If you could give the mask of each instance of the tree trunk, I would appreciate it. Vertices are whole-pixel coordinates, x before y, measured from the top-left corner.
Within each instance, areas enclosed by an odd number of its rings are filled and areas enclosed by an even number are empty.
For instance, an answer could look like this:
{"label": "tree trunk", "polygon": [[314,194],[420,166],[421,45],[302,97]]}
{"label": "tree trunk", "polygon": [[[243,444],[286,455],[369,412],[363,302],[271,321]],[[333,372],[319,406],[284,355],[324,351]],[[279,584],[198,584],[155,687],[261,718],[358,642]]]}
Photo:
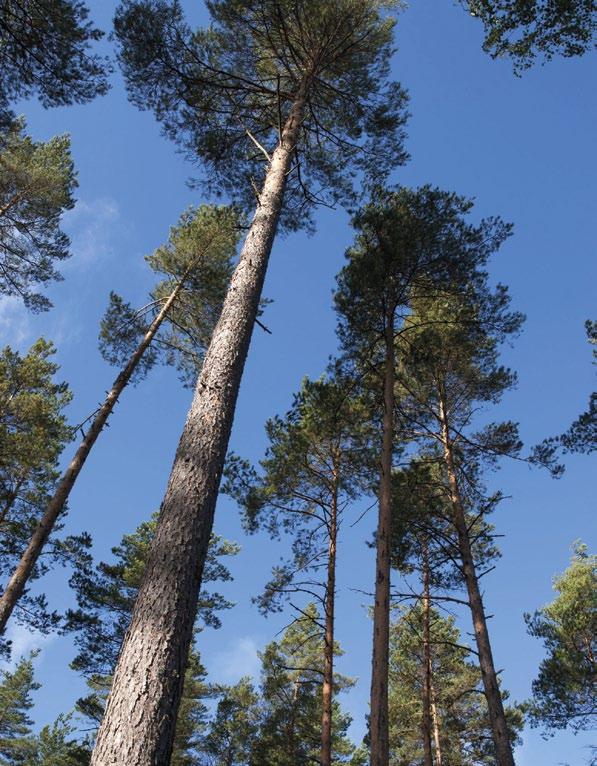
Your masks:
{"label": "tree trunk", "polygon": [[370,720],[371,766],[389,766],[389,727],[388,704],[390,594],[390,536],[391,514],[391,476],[393,463],[395,360],[393,314],[388,313],[386,319],[385,342],[384,395],[384,408],[382,442],[380,466],[379,511],[376,541],[376,569],[375,598],[373,620],[373,637],[371,703]]}
{"label": "tree trunk", "polygon": [[439,401],[439,412],[445,463],[448,477],[450,498],[453,512],[453,521],[457,533],[460,553],[472,617],[482,677],[492,731],[497,766],[514,766],[514,762],[503,704],[494,664],[486,619],[472,552],[468,527],[457,476],[444,396],[440,390]]}
{"label": "tree trunk", "polygon": [[423,568],[423,653],[422,716],[422,728],[423,750],[424,754],[423,761],[424,766],[433,766],[431,743],[431,661],[430,628],[429,569],[427,543],[423,542],[422,546]]}
{"label": "tree trunk", "polygon": [[211,341],[175,457],[148,562],[116,669],[102,724],[99,730],[91,761],[92,766],[132,764],[136,766],[162,766],[169,762],[175,725],[206,555],[213,524],[214,510],[242,374],[257,313],[264,279],[282,205],[287,176],[305,106],[309,82],[306,78],[292,106],[279,143],[271,159],[256,211],[228,291],[220,318]]}
{"label": "tree trunk", "polygon": [[433,676],[431,673],[431,682],[430,686],[431,698],[431,708],[433,728],[433,734],[435,749],[435,766],[442,766],[442,754],[440,732],[440,727],[439,714],[437,708],[437,704],[435,690],[433,682]]}
{"label": "tree trunk", "polygon": [[189,269],[178,283],[151,324],[142,340],[125,367],[117,377],[79,446],[70,464],[62,476],[51,499],[48,504],[31,537],[30,541],[12,575],[0,600],[0,635],[5,631],[7,623],[18,600],[22,595],[28,580],[64,506],[92,448],[111,414],[120,396],[178,296],[190,269]]}
{"label": "tree trunk", "polygon": [[322,692],[322,724],[321,747],[321,766],[332,766],[332,713],[333,689],[334,637],[335,581],[336,577],[337,525],[338,482],[335,474],[329,529],[329,544],[327,568],[327,579],[325,599],[324,670]]}

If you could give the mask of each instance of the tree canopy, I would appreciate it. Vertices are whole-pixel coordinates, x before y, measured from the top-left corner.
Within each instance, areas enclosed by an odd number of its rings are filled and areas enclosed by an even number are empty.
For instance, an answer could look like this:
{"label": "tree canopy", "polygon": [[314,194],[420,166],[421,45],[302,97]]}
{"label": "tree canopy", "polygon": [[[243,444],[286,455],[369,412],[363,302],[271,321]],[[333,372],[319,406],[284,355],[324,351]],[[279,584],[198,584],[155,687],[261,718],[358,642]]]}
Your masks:
{"label": "tree canopy", "polygon": [[533,636],[542,640],[548,655],[540,663],[538,676],[533,683],[533,700],[528,704],[532,726],[544,726],[549,731],[569,727],[574,731],[593,728],[597,711],[597,556],[589,554],[586,545],[578,541],[574,547],[574,554],[570,565],[564,573],[554,578],[553,588],[558,594],[553,601],[534,613],[525,615],[528,631]]}
{"label": "tree canopy", "polygon": [[115,31],[119,46],[119,56],[130,98],[140,109],[152,109],[168,134],[191,159],[203,162],[206,186],[216,193],[225,193],[248,210],[253,209],[269,157],[278,143],[288,111],[302,86],[308,87],[307,105],[293,157],[282,220],[292,230],[309,224],[313,207],[318,204],[352,203],[355,197],[354,177],[361,174],[381,181],[391,168],[407,159],[403,146],[406,96],[399,84],[387,82],[392,45],[393,21],[385,12],[398,4],[391,2],[344,0],[337,2],[270,0],[219,0],[206,3],[211,16],[211,27],[191,31],[178,0],[123,0],[115,16]]}
{"label": "tree canopy", "polygon": [[0,132],[0,295],[17,296],[33,311],[45,310],[51,306],[50,300],[34,291],[38,285],[45,286],[51,281],[62,279],[56,266],[69,256],[70,239],[60,228],[61,216],[74,206],[73,192],[77,185],[68,136],[57,136],[46,142],[35,142],[25,133],[25,122],[22,118],[13,122],[6,131]]}

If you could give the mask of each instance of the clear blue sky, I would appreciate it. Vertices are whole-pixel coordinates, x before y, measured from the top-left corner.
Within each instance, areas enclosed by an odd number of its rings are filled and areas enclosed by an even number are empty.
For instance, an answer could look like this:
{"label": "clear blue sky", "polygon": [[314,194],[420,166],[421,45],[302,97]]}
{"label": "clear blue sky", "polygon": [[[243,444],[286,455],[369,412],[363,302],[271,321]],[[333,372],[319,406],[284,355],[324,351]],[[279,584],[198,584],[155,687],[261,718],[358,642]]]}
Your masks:
{"label": "clear blue sky", "polygon": [[[393,73],[410,91],[412,116],[408,128],[411,162],[395,174],[395,181],[409,185],[431,183],[477,198],[476,215],[499,214],[515,224],[515,234],[492,264],[492,276],[510,286],[515,306],[529,316],[522,336],[503,357],[519,374],[519,386],[505,398],[500,414],[519,421],[527,445],[561,431],[585,408],[595,380],[582,322],[595,317],[595,207],[597,184],[595,57],[550,63],[515,78],[507,61],[494,62],[482,52],[480,24],[449,0],[414,0],[399,20]],[[192,171],[163,136],[153,117],[128,105],[118,72],[110,95],[87,106],[45,111],[34,102],[19,105],[35,138],[46,139],[57,133],[70,132],[79,176],[78,205],[65,222],[73,241],[73,257],[64,267],[65,281],[50,290],[56,308],[41,317],[30,317],[12,301],[0,301],[0,340],[25,348],[41,333],[57,343],[62,372],[74,390],[72,422],[79,422],[94,408],[115,375],[97,353],[97,328],[111,288],[141,305],[151,281],[142,257],[162,242],[184,208],[203,199],[185,184]],[[506,465],[495,480],[510,499],[495,514],[498,531],[505,534],[502,561],[484,583],[496,660],[514,700],[526,699],[543,650],[526,634],[522,615],[551,599],[551,577],[566,566],[571,541],[582,537],[595,550],[595,506],[590,458],[570,457],[566,476],[557,482],[522,465]],[[330,292],[351,234],[345,214],[325,211],[319,216],[316,236],[295,235],[276,242],[265,292],[273,301],[264,318],[273,335],[256,330],[243,382],[231,444],[238,453],[257,460],[265,447],[263,424],[267,418],[286,409],[303,375],[319,376],[336,345]],[[103,434],[73,494],[68,528],[91,531],[100,557],[159,506],[190,398],[171,370],[159,369],[137,388],[126,392],[107,432]],[[286,620],[261,618],[251,603],[281,551],[262,537],[243,538],[233,504],[223,497],[217,510],[216,531],[242,543],[243,551],[231,564],[235,580],[225,591],[238,605],[225,615],[222,630],[203,633],[199,649],[213,680],[230,682],[256,669],[255,650],[270,640]],[[362,736],[368,696],[371,629],[366,613],[366,598],[350,588],[370,590],[373,578],[372,552],[364,545],[374,526],[374,511],[344,537],[340,553],[338,638],[346,651],[339,670],[360,679],[344,702],[354,715],[353,736]],[[67,665],[75,653],[69,639],[56,637],[46,641],[37,665],[44,687],[36,696],[36,719],[43,724],[69,708],[85,687]],[[545,743],[536,732],[527,731],[517,757],[518,766],[551,766],[584,763],[589,737],[561,734]],[[71,603],[66,573],[60,570],[46,581],[52,607],[62,609]],[[108,30],[116,0],[90,0],[92,15],[99,26]],[[205,21],[205,11],[197,0],[183,0],[194,21]],[[40,642],[16,634],[21,648]]]}

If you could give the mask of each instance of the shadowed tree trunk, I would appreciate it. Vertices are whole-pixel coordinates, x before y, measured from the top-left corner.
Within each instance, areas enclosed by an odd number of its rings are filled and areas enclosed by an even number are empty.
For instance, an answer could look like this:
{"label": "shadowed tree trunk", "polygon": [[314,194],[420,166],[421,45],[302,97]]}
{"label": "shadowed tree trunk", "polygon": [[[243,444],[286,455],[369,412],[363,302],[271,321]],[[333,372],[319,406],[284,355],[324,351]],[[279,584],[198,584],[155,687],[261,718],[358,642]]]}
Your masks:
{"label": "shadowed tree trunk", "polygon": [[385,338],[384,399],[382,444],[380,465],[379,512],[376,540],[376,569],[375,598],[373,620],[373,639],[370,730],[371,750],[371,766],[389,766],[389,724],[388,701],[390,596],[390,555],[391,499],[391,479],[394,443],[395,368],[394,325],[393,311],[389,311],[386,317]]}
{"label": "shadowed tree trunk", "polygon": [[338,495],[338,473],[334,468],[334,486],[329,523],[329,547],[327,567],[327,580],[325,596],[325,625],[324,648],[324,668],[322,692],[322,726],[321,749],[321,766],[332,766],[332,713],[333,689],[334,637],[334,622],[336,567]]}
{"label": "shadowed tree trunk", "polygon": [[494,664],[484,608],[472,552],[469,532],[455,465],[453,446],[450,435],[445,396],[440,386],[439,395],[439,415],[445,463],[449,485],[449,492],[452,508],[453,522],[457,533],[459,549],[472,617],[485,695],[487,702],[493,737],[497,766],[514,766],[514,762],[503,704]]}
{"label": "shadowed tree trunk", "polygon": [[431,743],[431,660],[430,627],[429,567],[427,545],[424,541],[422,547],[423,569],[423,671],[422,698],[422,734],[424,755],[423,760],[424,766],[433,766]]}
{"label": "shadowed tree trunk", "polygon": [[131,764],[138,766],[162,766],[169,762],[187,658],[220,480],[242,374],[257,313],[264,279],[282,205],[287,176],[304,110],[310,81],[305,76],[285,124],[279,143],[271,158],[257,207],[224,303],[222,313],[206,355],[193,400],[179,444],[160,513],[156,534],[129,628],[125,637],[102,724],[99,730],[91,761],[92,766]]}
{"label": "shadowed tree trunk", "polygon": [[4,632],[8,621],[17,602],[22,595],[28,580],[61,512],[64,507],[89,454],[113,410],[120,396],[177,298],[191,269],[191,266],[180,280],[151,324],[136,350],[125,367],[116,378],[102,405],[93,419],[71,462],[59,481],[56,489],[34,531],[29,543],[12,575],[0,600],[0,635]]}

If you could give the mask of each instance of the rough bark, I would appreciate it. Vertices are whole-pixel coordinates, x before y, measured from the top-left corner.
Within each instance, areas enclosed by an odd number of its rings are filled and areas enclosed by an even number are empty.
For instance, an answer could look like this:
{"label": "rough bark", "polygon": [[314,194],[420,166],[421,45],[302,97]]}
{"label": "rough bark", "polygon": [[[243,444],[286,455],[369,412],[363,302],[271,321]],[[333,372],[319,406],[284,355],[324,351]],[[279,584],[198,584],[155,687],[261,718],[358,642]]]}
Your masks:
{"label": "rough bark", "polygon": [[321,766],[332,766],[332,719],[333,685],[335,597],[336,567],[337,534],[338,490],[337,475],[334,475],[334,486],[329,523],[329,542],[327,568],[327,579],[325,597],[325,625],[324,648],[324,670],[322,690],[322,725],[321,748]]}
{"label": "rough bark", "polygon": [[61,477],[56,489],[34,531],[27,547],[23,553],[12,575],[0,600],[0,635],[4,632],[13,610],[24,590],[39,557],[63,509],[92,448],[104,427],[119,398],[182,289],[188,271],[178,283],[151,324],[139,345],[124,368],[116,378],[102,405],[99,409],[68,467]]}
{"label": "rough bark", "polygon": [[423,616],[423,673],[422,696],[422,720],[421,725],[423,744],[423,766],[433,766],[431,742],[431,655],[430,632],[430,607],[429,584],[430,576],[427,550],[427,546],[424,542],[422,547],[423,565],[423,598],[422,602]]}
{"label": "rough bark", "polygon": [[503,704],[494,663],[485,613],[473,556],[468,528],[455,464],[453,447],[449,427],[445,397],[440,389],[439,396],[439,412],[445,464],[448,478],[453,521],[457,534],[462,567],[467,589],[480,665],[485,696],[486,697],[494,744],[497,766],[514,766],[514,761]]}
{"label": "rough bark", "polygon": [[195,394],[179,444],[170,476],[148,562],[115,672],[111,691],[91,761],[92,766],[121,766],[128,763],[138,766],[164,766],[170,759],[175,726],[205,560],[213,523],[214,510],[243,370],[258,309],[264,279],[282,205],[287,176],[304,109],[308,85],[306,81],[299,91],[283,129],[281,139],[272,156],[256,210],[196,387]]}
{"label": "rough bark", "polygon": [[384,407],[380,471],[378,524],[376,538],[376,573],[374,610],[370,725],[371,757],[371,766],[389,766],[389,724],[388,701],[389,648],[390,596],[390,536],[391,514],[391,481],[394,434],[394,416],[395,358],[393,314],[386,316],[385,345],[384,390]]}

